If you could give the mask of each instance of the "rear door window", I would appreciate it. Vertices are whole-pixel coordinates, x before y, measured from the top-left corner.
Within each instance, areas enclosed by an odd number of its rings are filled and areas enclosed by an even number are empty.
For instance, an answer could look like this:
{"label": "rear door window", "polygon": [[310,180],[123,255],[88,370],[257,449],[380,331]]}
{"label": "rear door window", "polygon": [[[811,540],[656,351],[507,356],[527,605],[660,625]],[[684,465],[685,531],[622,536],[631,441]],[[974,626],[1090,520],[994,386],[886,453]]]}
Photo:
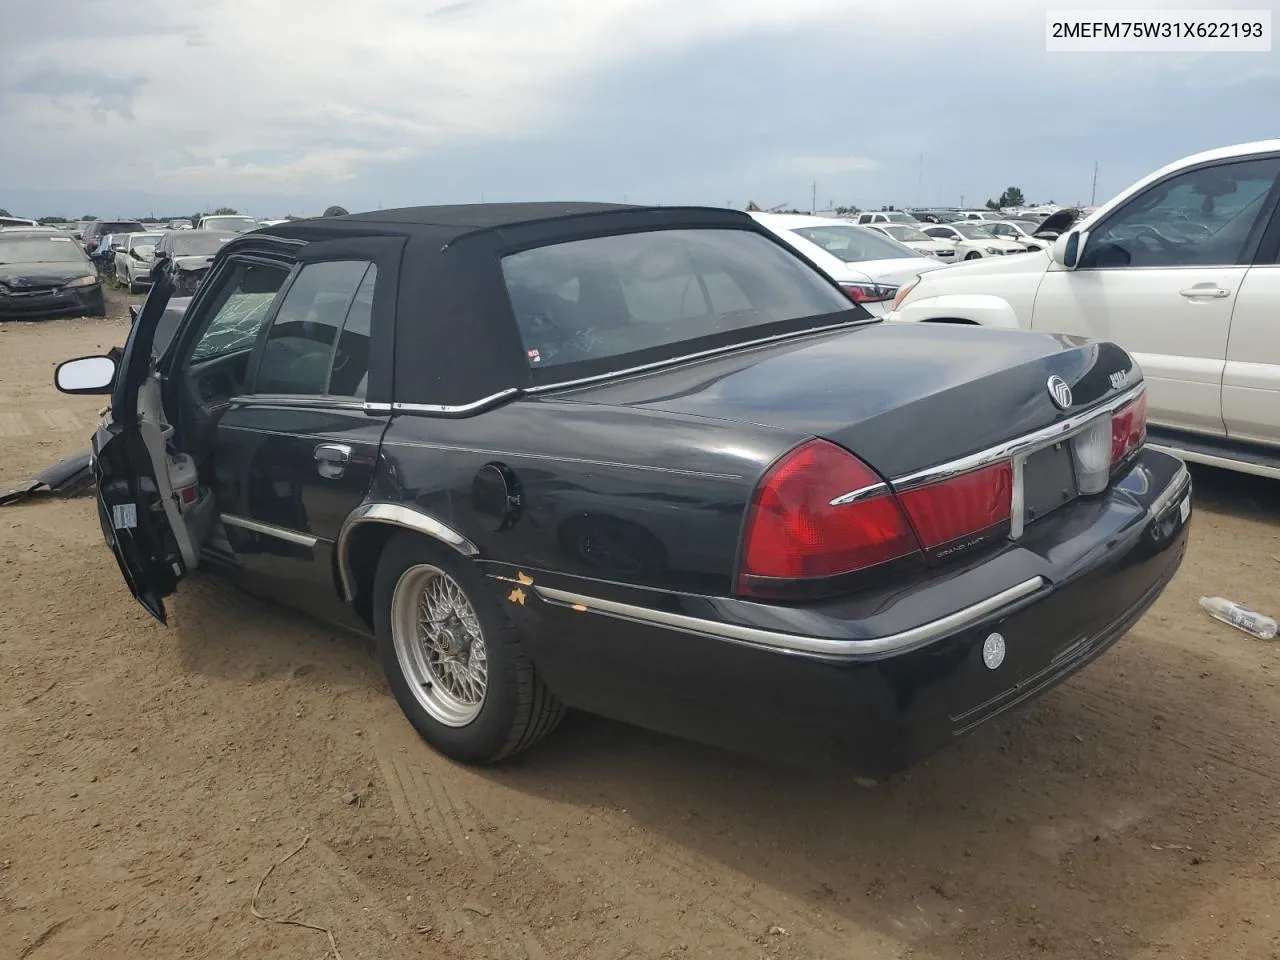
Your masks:
{"label": "rear door window", "polygon": [[365,260],[315,262],[304,266],[286,293],[264,342],[253,391],[258,394],[363,396],[368,365],[368,330],[376,268]]}

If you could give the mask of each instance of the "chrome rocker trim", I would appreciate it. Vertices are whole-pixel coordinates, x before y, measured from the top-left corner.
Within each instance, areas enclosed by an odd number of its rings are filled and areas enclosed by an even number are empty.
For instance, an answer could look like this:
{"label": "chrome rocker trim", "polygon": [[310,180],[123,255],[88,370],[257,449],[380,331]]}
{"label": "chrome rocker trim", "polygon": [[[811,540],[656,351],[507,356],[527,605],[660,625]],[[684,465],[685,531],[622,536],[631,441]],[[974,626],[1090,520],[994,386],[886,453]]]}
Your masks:
{"label": "chrome rocker trim", "polygon": [[336,542],[339,575],[343,597],[348,603],[354,600],[354,576],[347,558],[351,535],[358,526],[368,523],[379,523],[393,525],[425,535],[448,546],[463,556],[472,557],[479,555],[479,549],[469,539],[446,524],[424,512],[401,504],[375,502],[361,505],[351,512],[343,523]]}
{"label": "chrome rocker trim", "polygon": [[232,514],[220,514],[221,521],[224,525],[236,527],[275,538],[306,547],[313,547],[319,542],[319,538],[293,530],[269,524]]}
{"label": "chrome rocker trim", "polygon": [[838,639],[792,634],[711,620],[608,600],[542,586],[532,587],[540,598],[554,605],[697,635],[786,652],[823,655],[853,660],[876,660],[913,651],[953,634],[1040,590],[1047,582],[1042,576],[1036,576],[970,606],[909,630],[881,637],[863,640]]}

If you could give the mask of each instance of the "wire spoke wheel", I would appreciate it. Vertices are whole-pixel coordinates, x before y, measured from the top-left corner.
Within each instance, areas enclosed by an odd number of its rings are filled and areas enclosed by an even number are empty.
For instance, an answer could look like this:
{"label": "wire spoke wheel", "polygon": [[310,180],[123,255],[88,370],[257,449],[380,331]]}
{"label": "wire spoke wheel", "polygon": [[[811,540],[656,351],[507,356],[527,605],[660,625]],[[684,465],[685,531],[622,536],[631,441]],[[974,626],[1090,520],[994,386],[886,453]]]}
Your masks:
{"label": "wire spoke wheel", "polygon": [[484,705],[488,678],[487,652],[482,628],[472,606],[461,587],[448,573],[430,564],[416,564],[403,572],[395,586],[391,606],[391,633],[397,660],[416,699],[434,720],[451,727],[463,727],[475,720]]}

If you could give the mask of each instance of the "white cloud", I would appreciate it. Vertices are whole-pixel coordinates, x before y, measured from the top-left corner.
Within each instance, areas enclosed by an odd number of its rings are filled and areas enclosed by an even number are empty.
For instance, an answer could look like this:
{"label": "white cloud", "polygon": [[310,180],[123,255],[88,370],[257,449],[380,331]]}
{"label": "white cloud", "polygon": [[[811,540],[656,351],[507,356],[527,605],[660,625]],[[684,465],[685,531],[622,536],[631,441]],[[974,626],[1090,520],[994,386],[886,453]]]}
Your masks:
{"label": "white cloud", "polygon": [[791,159],[789,166],[796,171],[808,175],[838,175],[872,171],[878,169],[879,163],[872,158],[857,156],[799,156]]}
{"label": "white cloud", "polygon": [[[613,71],[631,71],[631,84],[655,76],[677,57],[715,44],[714,79],[688,102],[644,118],[644,133],[670,156],[683,155],[672,130],[690,119],[748,131],[740,144],[718,155],[709,173],[689,157],[690,182],[740,183],[743,190],[820,179],[848,189],[895,177],[895,161],[922,148],[913,108],[882,115],[882,100],[895,91],[915,91],[908,107],[941,103],[974,117],[974,132],[999,114],[1002,93],[1034,87],[1046,90],[1046,104],[1067,106],[1055,122],[1087,130],[1097,111],[1069,108],[1097,70],[1097,61],[1066,55],[1044,56],[1044,11],[1054,0],[896,0],[360,0],[204,0],[200,4],[152,0],[0,0],[0,8],[22,4],[21,45],[9,43],[0,59],[0,163],[7,187],[35,191],[134,189],[173,195],[326,195],[334,183],[377,181],[379,162],[445,155],[463,156],[478,144],[510,144],[514,165],[524,142],[570,136],[583,117],[599,113],[598,93]],[[848,86],[810,87],[803,69],[770,76],[757,43],[735,61],[734,41],[762,37],[791,51],[823,48],[828,76],[833,49],[848,47],[838,58]],[[1153,85],[1176,61],[1116,57],[1106,62],[1111,85]],[[1007,71],[990,89],[955,90],[946,50],[971,63]],[[883,58],[902,44],[943,55],[907,76]],[[744,77],[767,77],[776,97],[767,103],[738,95]],[[786,138],[774,132],[780,112],[808,118]],[[1205,76],[1235,75],[1239,65],[1215,60]],[[1107,6],[1106,0],[1072,0],[1071,7]],[[619,171],[620,194],[636,173]],[[1129,6],[1159,6],[1159,0],[1129,0]],[[593,135],[608,139],[607,118]],[[1014,129],[1034,118],[1012,117]],[[1204,8],[1227,0],[1196,0]],[[0,24],[0,38],[17,33]]]}
{"label": "white cloud", "polygon": [[[21,163],[29,186],[49,186],[67,173],[58,156],[86,136],[121,160],[98,174],[81,163],[79,179],[96,176],[154,178],[158,187],[279,191],[284,184],[301,190],[346,178],[367,163],[453,149],[478,140],[511,139],[565,120],[594,74],[611,67],[661,55],[701,41],[796,26],[847,10],[847,0],[488,0],[430,6],[404,0],[275,0],[250,7],[242,0],[220,0],[173,14],[169,2],[79,4],[80,11],[111,19],[113,6],[139,26],[138,34],[122,29],[105,45],[89,32],[59,31],[52,22],[47,37],[34,36],[6,63],[7,127],[24,133],[24,153],[47,156],[47,162]],[[98,68],[104,77],[142,75],[145,81],[104,103],[91,84],[74,85],[57,67],[74,64],[76,81]]]}

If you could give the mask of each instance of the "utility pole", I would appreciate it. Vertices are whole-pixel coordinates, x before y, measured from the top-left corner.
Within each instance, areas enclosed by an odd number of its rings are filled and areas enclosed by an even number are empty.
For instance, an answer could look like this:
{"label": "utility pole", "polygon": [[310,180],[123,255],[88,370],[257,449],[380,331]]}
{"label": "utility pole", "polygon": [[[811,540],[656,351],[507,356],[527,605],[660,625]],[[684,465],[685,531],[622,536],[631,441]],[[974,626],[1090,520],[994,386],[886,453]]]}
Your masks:
{"label": "utility pole", "polygon": [[918,185],[916,201],[918,206],[923,204],[923,181],[924,159],[924,153],[919,154],[919,168]]}
{"label": "utility pole", "polygon": [[812,183],[811,206],[811,214],[816,213],[816,180]]}
{"label": "utility pole", "polygon": [[962,193],[960,196],[960,209],[965,209],[965,195]]}
{"label": "utility pole", "polygon": [[1096,198],[1097,178],[1099,165],[1098,161],[1095,161],[1091,194],[1090,206],[1094,206],[1096,203]]}

